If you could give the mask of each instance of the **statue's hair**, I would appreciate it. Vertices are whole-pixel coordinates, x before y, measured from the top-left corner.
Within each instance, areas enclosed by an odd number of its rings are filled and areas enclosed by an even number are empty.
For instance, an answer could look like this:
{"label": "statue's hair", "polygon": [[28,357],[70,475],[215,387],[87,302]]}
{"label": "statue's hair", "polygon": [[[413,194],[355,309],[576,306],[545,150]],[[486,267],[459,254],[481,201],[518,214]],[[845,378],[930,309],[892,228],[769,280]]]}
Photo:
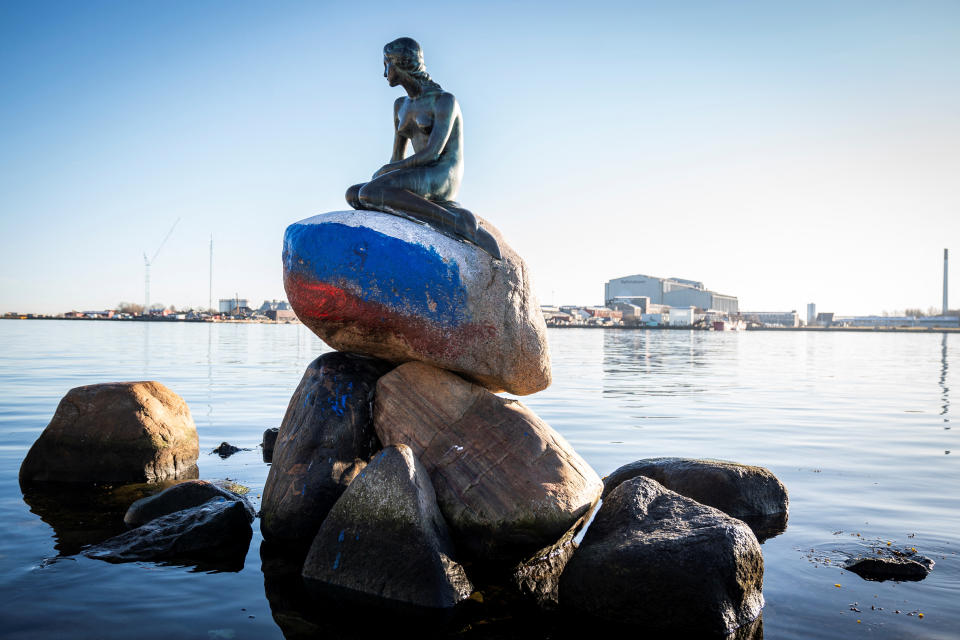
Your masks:
{"label": "statue's hair", "polygon": [[412,77],[419,83],[423,91],[432,90],[438,91],[442,90],[439,84],[432,80],[425,67],[422,49],[417,41],[408,37],[400,37],[384,46],[384,55],[389,58],[397,67]]}

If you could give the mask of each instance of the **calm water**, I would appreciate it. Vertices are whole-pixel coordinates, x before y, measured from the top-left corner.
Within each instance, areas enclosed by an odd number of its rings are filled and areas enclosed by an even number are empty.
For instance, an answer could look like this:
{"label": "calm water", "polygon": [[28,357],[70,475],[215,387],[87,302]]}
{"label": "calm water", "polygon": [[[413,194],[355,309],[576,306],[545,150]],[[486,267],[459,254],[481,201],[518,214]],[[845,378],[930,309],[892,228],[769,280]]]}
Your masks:
{"label": "calm water", "polygon": [[[951,389],[960,388],[960,335],[567,330],[550,331],[555,385],[523,401],[562,433],[602,476],[634,459],[657,456],[714,457],[769,467],[786,484],[791,496],[789,529],[763,544],[766,565],[763,628],[766,638],[960,638],[960,442],[952,421]],[[147,563],[113,565],[77,556],[67,527],[56,531],[27,506],[16,479],[21,461],[68,388],[103,381],[157,379],[178,392],[189,403],[200,434],[202,479],[232,479],[249,487],[256,507],[268,471],[256,446],[265,427],[277,426],[305,366],[327,348],[300,325],[230,325],[47,321],[0,321],[0,601],[3,605],[1,635],[6,638],[100,637],[115,638],[282,638],[265,595],[257,522],[244,570],[228,574]],[[921,583],[868,582],[831,564],[864,540],[914,547],[937,562],[933,573]],[[206,453],[224,440],[251,449],[224,460]]]}

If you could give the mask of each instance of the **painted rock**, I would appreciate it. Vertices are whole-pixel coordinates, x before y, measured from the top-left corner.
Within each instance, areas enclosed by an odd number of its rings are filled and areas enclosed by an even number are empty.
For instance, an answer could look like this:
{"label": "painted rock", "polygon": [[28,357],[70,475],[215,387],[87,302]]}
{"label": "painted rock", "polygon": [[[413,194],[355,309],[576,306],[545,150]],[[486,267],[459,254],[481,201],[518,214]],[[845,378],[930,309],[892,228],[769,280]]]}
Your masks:
{"label": "painted rock", "polygon": [[473,588],[462,567],[454,559],[454,547],[436,501],[434,490],[427,472],[407,446],[384,448],[348,488],[333,507],[317,533],[304,563],[302,574],[309,588],[351,601],[377,604],[388,603],[432,609],[448,609],[471,595]]}
{"label": "painted rock", "polygon": [[500,244],[503,259],[497,260],[474,245],[442,235],[426,225],[397,216],[371,211],[347,211],[322,214],[291,225],[286,230],[283,254],[285,290],[298,318],[334,350],[364,353],[396,363],[419,361],[457,372],[488,389],[526,395],[545,389],[551,382],[550,361],[544,319],[532,290],[527,266],[491,226],[484,224]]}
{"label": "painted rock", "polygon": [[373,428],[371,406],[377,380],[393,367],[389,363],[356,354],[332,352],[321,355],[309,365],[291,399],[280,427],[263,493],[260,526],[265,538],[309,545],[330,509],[367,462],[381,447]]}

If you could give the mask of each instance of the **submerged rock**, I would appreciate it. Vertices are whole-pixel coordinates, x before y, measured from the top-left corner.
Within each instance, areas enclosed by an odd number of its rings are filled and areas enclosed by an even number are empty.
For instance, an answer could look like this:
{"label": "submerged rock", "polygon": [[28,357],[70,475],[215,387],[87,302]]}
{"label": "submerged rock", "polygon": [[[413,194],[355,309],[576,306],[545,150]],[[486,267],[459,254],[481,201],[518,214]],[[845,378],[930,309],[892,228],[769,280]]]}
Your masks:
{"label": "submerged rock", "polygon": [[447,528],[438,508],[433,487],[426,471],[408,446],[384,448],[350,485],[328,514],[314,540],[303,566],[303,578],[314,588],[329,592],[331,588],[349,600],[369,599],[372,603],[434,609],[448,609],[471,594],[472,586],[463,569],[454,559],[454,552]]}
{"label": "submerged rock", "polygon": [[867,580],[874,581],[894,580],[899,581],[918,581],[923,579],[931,572],[935,562],[930,558],[915,553],[887,552],[878,550],[878,555],[851,558],[844,565],[845,569],[854,573]]}
{"label": "submerged rock", "polygon": [[639,460],[618,468],[605,479],[604,497],[624,481],[637,476],[649,477],[670,490],[709,506],[714,507],[736,518],[763,518],[787,513],[789,502],[786,489],[773,473],[765,468],[718,460],[665,457]]}
{"label": "submerged rock", "polygon": [[261,530],[266,538],[296,541],[306,546],[310,544],[327,513],[352,480],[364,467],[368,459],[381,448],[372,424],[371,404],[378,379],[393,367],[389,363],[355,354],[335,352],[321,355],[309,365],[290,401],[280,428],[264,490],[261,507]]}
{"label": "submerged rock", "polygon": [[227,442],[223,442],[217,447],[210,452],[220,456],[220,458],[225,459],[240,451],[248,451],[248,449],[237,447]]}
{"label": "submerged rock", "polygon": [[159,493],[136,501],[129,508],[124,517],[124,521],[128,526],[137,527],[159,517],[178,511],[201,505],[215,498],[237,501],[243,504],[248,514],[248,521],[252,522],[255,515],[253,507],[241,496],[203,480],[190,480],[170,487]]}
{"label": "submerged rock", "polygon": [[561,436],[520,402],[495,395],[449,372],[418,362],[404,364],[379,380],[375,402],[375,427],[384,445],[404,444],[410,446],[429,472],[442,511],[460,551],[469,559],[508,567],[553,544],[591,510],[601,494],[602,483],[597,475]]}
{"label": "submerged rock", "polygon": [[678,635],[698,633],[728,634],[758,618],[764,603],[762,594],[763,560],[759,544],[746,523],[666,489],[647,477],[640,476],[624,482],[609,493],[561,577],[559,591],[560,605],[598,618]]}
{"label": "submerged rock", "polygon": [[85,550],[83,554],[92,558],[113,562],[146,561],[161,560],[186,561],[211,565],[226,569],[237,570],[242,567],[252,533],[248,510],[242,502],[219,497],[198,506],[174,512],[152,520],[141,526]]}
{"label": "submerged rock", "polygon": [[160,383],[149,381],[95,384],[71,389],[60,402],[51,421],[31,448],[21,466],[19,477],[22,485],[37,482],[111,483],[120,482],[155,482],[173,478],[195,476],[198,453],[198,435],[188,407],[181,397]]}
{"label": "submerged rock", "polygon": [[288,226],[283,244],[284,284],[290,303],[300,320],[329,345],[337,350],[364,353],[396,363],[419,360],[440,368],[455,371],[492,390],[525,395],[547,388],[552,380],[545,322],[532,289],[527,265],[493,228],[481,220],[482,226],[490,230],[502,250],[502,260],[496,260],[477,246],[449,237],[409,219],[373,211],[341,211],[316,216]]}

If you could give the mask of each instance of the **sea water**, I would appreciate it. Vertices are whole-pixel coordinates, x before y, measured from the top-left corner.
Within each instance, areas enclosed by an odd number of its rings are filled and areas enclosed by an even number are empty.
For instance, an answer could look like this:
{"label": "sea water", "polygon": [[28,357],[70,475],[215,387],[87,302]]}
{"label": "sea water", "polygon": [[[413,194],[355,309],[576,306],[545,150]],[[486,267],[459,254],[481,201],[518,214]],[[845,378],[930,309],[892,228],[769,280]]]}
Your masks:
{"label": "sea water", "polygon": [[[718,458],[767,467],[785,483],[791,497],[787,531],[762,543],[765,562],[763,632],[767,638],[957,638],[960,634],[960,447],[950,396],[960,387],[960,334],[749,332],[726,333],[642,330],[553,329],[548,332],[553,360],[553,386],[523,401],[564,436],[601,476],[642,457],[673,456]],[[265,593],[258,521],[242,571],[224,572],[146,562],[113,565],[76,554],[96,527],[91,523],[47,524],[42,506],[27,504],[17,481],[18,467],[68,389],[80,385],[123,380],[159,380],[188,402],[200,435],[200,478],[240,482],[257,509],[268,469],[258,448],[264,428],[279,426],[289,398],[308,363],[329,349],[301,325],[283,325],[3,320],[0,326],[0,635],[5,638],[283,638]],[[931,574],[920,582],[870,582],[840,568],[845,553],[890,544],[888,548],[913,548],[937,562]],[[223,441],[248,449],[225,459],[208,453]]]}

